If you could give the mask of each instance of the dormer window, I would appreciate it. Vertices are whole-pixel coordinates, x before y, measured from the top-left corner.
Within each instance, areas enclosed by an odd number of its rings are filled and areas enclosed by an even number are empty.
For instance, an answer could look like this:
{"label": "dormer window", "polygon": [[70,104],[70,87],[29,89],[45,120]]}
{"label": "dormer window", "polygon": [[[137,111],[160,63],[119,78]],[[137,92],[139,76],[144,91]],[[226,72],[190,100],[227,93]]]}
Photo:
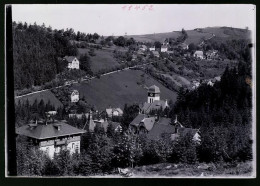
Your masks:
{"label": "dormer window", "polygon": [[59,132],[61,129],[61,124],[55,124],[53,125]]}

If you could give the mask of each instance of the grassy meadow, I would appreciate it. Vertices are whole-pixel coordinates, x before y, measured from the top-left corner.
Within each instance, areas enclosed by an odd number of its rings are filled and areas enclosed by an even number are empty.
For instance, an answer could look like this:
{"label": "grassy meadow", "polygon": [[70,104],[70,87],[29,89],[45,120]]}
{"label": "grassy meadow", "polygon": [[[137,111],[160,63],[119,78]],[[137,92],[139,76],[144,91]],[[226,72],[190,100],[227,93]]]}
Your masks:
{"label": "grassy meadow", "polygon": [[[112,51],[104,50],[97,50],[95,49],[96,56],[90,57],[91,59],[91,68],[94,73],[97,72],[102,69],[105,69],[113,67],[119,64],[113,56],[113,55]],[[84,49],[80,48],[78,49],[79,53],[79,56],[84,54],[87,53],[88,53],[89,49]]]}
{"label": "grassy meadow", "polygon": [[[89,82],[85,82],[78,84],[73,85],[73,88],[78,90],[80,93],[80,97],[84,96],[88,103],[95,106],[99,109],[104,109],[110,106],[115,107],[119,107],[123,108],[125,103],[130,105],[134,103],[144,103],[147,99],[147,92],[146,88],[138,83],[141,81],[143,72],[138,70],[129,70],[103,76],[99,79],[95,79]],[[160,89],[161,93],[161,99],[166,99],[170,100],[175,101],[177,96],[176,92],[174,92],[168,89],[151,77],[145,74],[143,80],[144,78],[145,86],[157,85]]]}

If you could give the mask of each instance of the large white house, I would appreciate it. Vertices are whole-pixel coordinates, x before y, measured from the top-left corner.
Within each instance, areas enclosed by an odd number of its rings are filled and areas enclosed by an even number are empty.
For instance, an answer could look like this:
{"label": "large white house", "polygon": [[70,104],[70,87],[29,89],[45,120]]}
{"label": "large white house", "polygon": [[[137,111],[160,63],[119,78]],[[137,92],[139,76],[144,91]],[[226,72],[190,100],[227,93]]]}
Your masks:
{"label": "large white house", "polygon": [[74,56],[65,56],[63,59],[68,62],[68,68],[71,69],[79,69],[79,60]]}
{"label": "large white house", "polygon": [[195,51],[195,54],[194,52],[193,57],[197,58],[198,59],[205,59],[204,56],[203,51]]}
{"label": "large white house", "polygon": [[80,153],[80,147],[81,135],[86,132],[85,130],[81,130],[72,126],[69,125],[64,122],[60,121],[50,122],[37,122],[36,120],[36,123],[31,123],[27,125],[25,125],[16,129],[16,134],[28,137],[33,143],[35,147],[37,147],[42,151],[46,153],[50,158],[53,158],[55,153],[60,153],[61,150],[69,150],[70,154],[77,153],[75,152]]}

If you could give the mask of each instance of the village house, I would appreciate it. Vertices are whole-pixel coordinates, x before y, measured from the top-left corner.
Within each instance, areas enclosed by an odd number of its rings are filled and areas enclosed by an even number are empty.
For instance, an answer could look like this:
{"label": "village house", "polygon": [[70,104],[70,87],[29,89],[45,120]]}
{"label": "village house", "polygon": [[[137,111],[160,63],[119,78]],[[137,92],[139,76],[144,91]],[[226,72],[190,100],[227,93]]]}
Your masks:
{"label": "village house", "polygon": [[73,92],[71,94],[71,102],[74,103],[79,101],[79,92],[77,90],[73,90]]}
{"label": "village house", "polygon": [[57,111],[49,111],[44,113],[47,115],[54,116],[57,114]]}
{"label": "village house", "polygon": [[204,56],[203,51],[195,51],[193,55],[193,57],[194,57],[198,59],[204,59]]}
{"label": "village house", "polygon": [[140,134],[141,133],[147,133],[152,129],[155,122],[156,117],[149,117],[148,115],[144,114],[139,114],[130,124],[129,128],[132,132]]}
{"label": "village house", "polygon": [[177,120],[177,116],[173,124],[171,124],[171,120],[170,118],[162,117],[157,117],[151,116],[144,114],[140,114],[130,123],[129,130],[132,132],[138,134],[147,134],[147,138],[151,140],[157,140],[161,138],[162,137],[167,137],[171,140],[177,140],[181,137],[185,137],[187,135],[191,135],[193,141],[200,145],[201,140],[200,137],[199,130],[185,127]]}
{"label": "village house", "polygon": [[205,53],[206,59],[210,60],[217,59],[219,57],[218,52],[217,50],[210,50]]}
{"label": "village house", "polygon": [[62,59],[68,62],[68,68],[71,69],[79,69],[79,60],[74,56],[66,56]]}
{"label": "village house", "polygon": [[75,152],[80,153],[80,147],[81,135],[87,131],[83,130],[82,130],[69,125],[65,123],[67,121],[55,121],[51,122],[49,121],[43,122],[39,121],[39,122],[36,121],[35,123],[31,123],[27,125],[25,125],[16,129],[16,134],[28,137],[32,142],[35,147],[44,152],[51,158],[53,158],[55,153],[59,153],[62,150],[69,150],[70,154],[77,153]]}
{"label": "village house", "polygon": [[138,49],[142,51],[143,51],[143,52],[147,50],[147,46],[145,45],[140,45],[142,46]]}
{"label": "village house", "polygon": [[69,118],[73,118],[82,119],[83,117],[88,118],[88,115],[90,114],[86,113],[79,113],[81,114],[73,113],[69,113]]}
{"label": "village house", "polygon": [[148,49],[151,51],[155,51],[155,46],[153,46]]}
{"label": "village house", "polygon": [[120,123],[116,122],[109,121],[109,123],[105,117],[105,119],[101,118],[102,119],[97,119],[93,120],[92,111],[90,111],[89,116],[89,120],[87,122],[89,126],[89,132],[95,132],[95,128],[98,127],[104,130],[105,134],[107,132],[109,124],[110,125],[111,125],[113,131],[116,132],[122,132],[122,127]]}
{"label": "village house", "polygon": [[160,56],[159,52],[157,51],[152,51],[152,52],[154,56],[159,58]]}
{"label": "village house", "polygon": [[123,112],[121,108],[108,108],[107,110],[106,108],[106,113],[109,118],[111,118],[115,116],[119,117],[123,115]]}
{"label": "village house", "polygon": [[180,48],[184,50],[188,50],[189,48],[188,44],[184,43],[182,43],[178,45],[178,48]]}
{"label": "village house", "polygon": [[199,87],[200,85],[200,81],[197,80],[193,80],[191,83],[191,89],[193,90]]}
{"label": "village house", "polygon": [[147,102],[144,103],[142,107],[141,112],[145,114],[149,114],[152,111],[160,110],[160,109],[164,110],[165,108],[169,107],[167,100],[161,100],[160,97],[160,88],[155,85],[154,85],[148,88],[148,95]]}
{"label": "village house", "polygon": [[135,54],[133,54],[132,57],[132,61],[135,61],[137,59],[137,55]]}
{"label": "village house", "polygon": [[161,46],[161,52],[167,52],[168,50],[168,45],[164,44]]}

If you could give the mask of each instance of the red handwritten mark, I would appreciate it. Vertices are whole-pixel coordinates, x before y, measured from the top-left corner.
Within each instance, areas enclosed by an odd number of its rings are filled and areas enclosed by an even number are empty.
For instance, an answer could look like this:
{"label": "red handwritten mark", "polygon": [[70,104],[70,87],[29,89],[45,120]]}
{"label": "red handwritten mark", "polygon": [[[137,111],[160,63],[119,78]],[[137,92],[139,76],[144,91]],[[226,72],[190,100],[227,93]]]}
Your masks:
{"label": "red handwritten mark", "polygon": [[146,5],[144,6],[143,6],[142,10],[146,10],[144,9],[148,6]]}
{"label": "red handwritten mark", "polygon": [[132,6],[131,4],[128,9],[129,10],[131,10]]}
{"label": "red handwritten mark", "polygon": [[153,5],[150,5],[149,8],[150,12],[152,10],[154,10],[153,7]]}
{"label": "red handwritten mark", "polygon": [[137,4],[135,7],[135,10],[139,10],[140,8],[139,4],[138,6]]}

